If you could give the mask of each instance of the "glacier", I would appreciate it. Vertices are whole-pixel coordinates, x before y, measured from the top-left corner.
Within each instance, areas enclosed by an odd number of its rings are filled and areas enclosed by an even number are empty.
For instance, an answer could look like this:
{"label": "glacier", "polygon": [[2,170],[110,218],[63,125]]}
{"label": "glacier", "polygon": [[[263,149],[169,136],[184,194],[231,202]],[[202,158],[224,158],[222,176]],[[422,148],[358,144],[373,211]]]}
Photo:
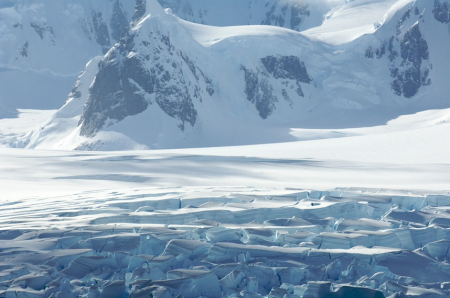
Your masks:
{"label": "glacier", "polygon": [[[171,188],[142,188],[116,192],[108,190],[42,199],[39,207],[17,199],[1,205],[0,260],[0,296],[5,297],[113,297],[171,297],[179,295],[183,297],[297,297],[444,297],[449,295],[448,241],[449,235],[447,225],[436,222],[440,218],[449,219],[448,209],[449,195],[431,195],[388,192],[376,193],[365,190],[338,190],[332,191],[288,190],[261,194],[230,188],[199,188],[195,189]],[[424,223],[411,213],[419,212],[434,220]],[[388,215],[393,211],[404,215],[401,219]],[[365,208],[349,209],[349,205],[357,204]],[[352,221],[351,226],[342,227],[345,221]],[[310,197],[315,193],[320,193],[318,200]],[[415,206],[408,206],[410,200],[417,201]],[[378,214],[372,211],[381,208]]]}
{"label": "glacier", "polygon": [[338,297],[386,298],[450,296],[450,161],[450,110],[448,92],[450,1],[446,0],[122,0],[98,1],[76,0],[4,0],[0,5],[0,297],[218,297],[311,298]]}

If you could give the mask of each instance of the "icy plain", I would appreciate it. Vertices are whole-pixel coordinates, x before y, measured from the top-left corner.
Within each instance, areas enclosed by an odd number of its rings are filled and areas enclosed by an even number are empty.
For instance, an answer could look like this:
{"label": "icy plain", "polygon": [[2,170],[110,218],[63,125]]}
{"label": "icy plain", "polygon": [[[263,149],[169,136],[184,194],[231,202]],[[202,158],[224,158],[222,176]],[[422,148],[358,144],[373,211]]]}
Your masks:
{"label": "icy plain", "polygon": [[[247,146],[146,151],[110,152],[77,152],[12,149],[2,148],[0,156],[0,187],[2,191],[0,205],[0,297],[147,297],[151,294],[155,297],[278,297],[448,297],[449,261],[450,190],[449,109],[400,117],[384,126],[338,130],[292,130],[297,142]],[[40,119],[37,112],[27,110],[20,118],[0,120],[2,127],[6,122],[20,134],[32,118]]]}

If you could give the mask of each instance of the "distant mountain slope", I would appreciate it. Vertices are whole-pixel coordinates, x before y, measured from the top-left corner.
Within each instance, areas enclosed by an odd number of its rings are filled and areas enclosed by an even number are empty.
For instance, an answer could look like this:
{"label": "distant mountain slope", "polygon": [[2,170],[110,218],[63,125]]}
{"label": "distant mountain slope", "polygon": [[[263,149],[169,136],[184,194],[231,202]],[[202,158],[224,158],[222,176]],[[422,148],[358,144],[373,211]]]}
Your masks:
{"label": "distant mountain slope", "polygon": [[331,46],[306,38],[303,34],[287,29],[264,26],[213,27],[183,21],[164,11],[156,1],[141,2],[150,14],[133,21],[136,25],[107,54],[98,64],[98,72],[89,90],[76,100],[80,106],[85,105],[83,113],[77,116],[78,126],[73,125],[72,132],[56,142],[48,143],[37,135],[47,135],[46,127],[54,127],[52,120],[31,137],[29,148],[49,148],[107,150],[149,148],[168,148],[247,144],[291,140],[290,127],[349,127],[380,124],[401,114],[432,108],[449,107],[447,75],[450,63],[446,57],[449,47],[447,18],[448,2],[443,0],[434,1],[398,1],[387,14],[374,34],[365,35],[347,44]]}
{"label": "distant mountain slope", "polygon": [[[106,0],[102,1],[76,0],[59,1],[55,0],[38,1],[34,0],[5,0],[0,2],[0,117],[13,115],[16,108],[52,109],[61,107],[74,81],[88,61],[97,55],[104,54],[129,30],[130,22],[134,23],[146,14],[146,0]],[[291,1],[281,0],[268,0],[264,2],[252,0],[213,1],[195,0],[184,1],[176,0],[160,0],[165,8],[171,8],[174,14],[189,21],[214,25],[229,25],[264,24],[285,27],[300,31],[321,24],[324,15],[333,6],[306,0]]]}
{"label": "distant mountain slope", "polygon": [[172,13],[185,20],[196,23],[217,26],[256,25],[270,25],[287,28],[297,31],[302,31],[309,28],[321,25],[325,15],[334,7],[342,4],[346,1],[334,1],[333,5],[331,1],[291,0],[230,0],[226,1],[218,0],[191,0],[187,1],[173,0],[157,0],[165,8],[170,8]]}
{"label": "distant mountain slope", "polygon": [[116,0],[99,1],[77,0],[60,1],[56,0],[39,1],[29,0],[16,0],[4,4],[0,9],[0,104],[4,109],[27,108],[43,109],[58,108],[62,105],[74,81],[87,62],[95,56],[105,53],[129,30],[129,24],[134,13],[135,5],[134,1]]}

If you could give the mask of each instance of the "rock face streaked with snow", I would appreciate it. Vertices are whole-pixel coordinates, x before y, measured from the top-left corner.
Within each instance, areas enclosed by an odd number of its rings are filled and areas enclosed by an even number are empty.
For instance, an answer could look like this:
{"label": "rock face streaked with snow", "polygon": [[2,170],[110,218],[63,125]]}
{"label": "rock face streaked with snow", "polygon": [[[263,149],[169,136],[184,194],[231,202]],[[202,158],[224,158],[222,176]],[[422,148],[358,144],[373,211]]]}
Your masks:
{"label": "rock face streaked with snow", "polygon": [[193,101],[202,102],[203,97],[214,94],[214,89],[210,79],[189,57],[170,36],[169,32],[154,19],[151,19],[156,22],[146,22],[145,29],[141,27],[129,34],[113,49],[106,56],[99,66],[99,71],[91,88],[88,102],[81,119],[81,136],[92,136],[104,126],[106,121],[120,121],[127,117],[136,115],[146,110],[149,105],[155,103],[168,115],[180,121],[179,128],[184,131],[184,124],[195,125],[197,114]]}
{"label": "rock face streaked with snow", "polygon": [[113,0],[101,1],[70,0],[61,2],[56,0],[45,1],[23,0],[3,1],[0,5],[0,38],[1,42],[0,55],[0,104],[6,110],[13,111],[18,108],[53,109],[60,108],[78,75],[88,61],[94,57],[104,53],[128,31],[130,22],[134,13],[134,1]]}

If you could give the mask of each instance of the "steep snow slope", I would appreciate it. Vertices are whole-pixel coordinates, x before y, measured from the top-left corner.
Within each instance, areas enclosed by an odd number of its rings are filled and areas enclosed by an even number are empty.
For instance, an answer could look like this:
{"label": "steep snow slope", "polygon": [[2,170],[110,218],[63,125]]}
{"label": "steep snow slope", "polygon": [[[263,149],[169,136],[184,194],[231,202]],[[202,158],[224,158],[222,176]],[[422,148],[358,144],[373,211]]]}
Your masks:
{"label": "steep snow slope", "polygon": [[[87,103],[78,125],[72,125],[69,136],[58,142],[47,142],[38,136],[58,134],[51,121],[31,135],[30,148],[90,149],[95,150],[196,147],[264,143],[295,140],[290,133],[291,128],[336,128],[379,125],[402,114],[433,108],[448,107],[446,74],[450,66],[445,49],[450,48],[450,40],[441,38],[448,35],[448,26],[435,16],[446,12],[445,2],[415,1],[400,1],[389,10],[377,31],[341,45],[327,45],[307,37],[311,35],[272,26],[213,27],[187,22],[163,11],[156,1],[148,1],[146,10],[155,12],[140,20],[120,42],[109,51],[99,65],[99,70],[89,92],[85,92],[76,103],[80,106]],[[376,4],[365,1],[364,5],[348,4],[348,12],[354,15]],[[388,2],[378,2],[378,13],[388,7]]]}
{"label": "steep snow slope", "polygon": [[391,9],[394,5],[404,5],[413,1],[411,0],[403,1],[393,0],[382,0],[378,1],[366,0],[348,1],[343,5],[335,7],[324,15],[324,21],[320,26],[316,26],[302,30],[304,34],[314,39],[330,44],[344,44],[352,41],[365,34],[370,34],[375,32],[383,22],[386,12]]}
{"label": "steep snow slope", "polygon": [[45,109],[61,107],[74,82],[86,63],[95,56],[105,53],[127,31],[134,12],[135,5],[133,1],[114,0],[102,1],[88,1],[80,0],[58,1],[54,0],[44,1],[16,0],[4,4],[0,9],[0,109],[12,111],[17,108],[26,108]]}

